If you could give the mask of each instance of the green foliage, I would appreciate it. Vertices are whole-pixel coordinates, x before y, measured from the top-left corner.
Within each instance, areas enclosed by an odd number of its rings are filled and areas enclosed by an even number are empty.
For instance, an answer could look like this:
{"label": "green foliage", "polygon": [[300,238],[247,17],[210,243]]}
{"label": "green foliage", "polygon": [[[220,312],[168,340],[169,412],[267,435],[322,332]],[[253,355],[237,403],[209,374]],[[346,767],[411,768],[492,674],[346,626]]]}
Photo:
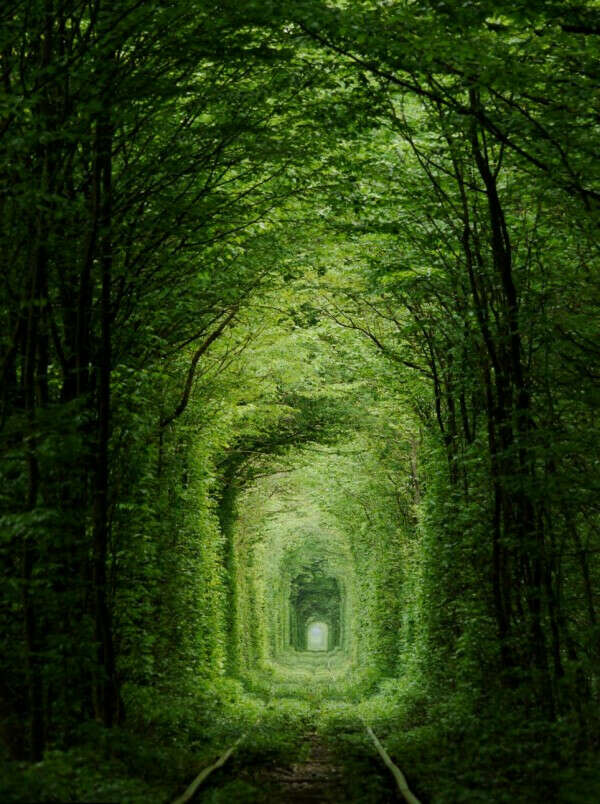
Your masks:
{"label": "green foliage", "polygon": [[[309,728],[347,747],[357,802],[385,795],[362,734],[362,719],[372,724],[427,801],[596,800],[600,642],[598,311],[597,8],[593,2],[377,2],[214,3],[210,0],[161,3],[27,0],[2,10],[0,285],[0,627],[7,646],[0,659],[0,739],[6,762],[2,799],[164,801],[239,734],[250,733],[232,768],[300,758]],[[206,801],[255,800],[257,787],[244,777],[207,791]],[[327,623],[330,649],[318,656],[306,651],[306,629],[314,620]]]}

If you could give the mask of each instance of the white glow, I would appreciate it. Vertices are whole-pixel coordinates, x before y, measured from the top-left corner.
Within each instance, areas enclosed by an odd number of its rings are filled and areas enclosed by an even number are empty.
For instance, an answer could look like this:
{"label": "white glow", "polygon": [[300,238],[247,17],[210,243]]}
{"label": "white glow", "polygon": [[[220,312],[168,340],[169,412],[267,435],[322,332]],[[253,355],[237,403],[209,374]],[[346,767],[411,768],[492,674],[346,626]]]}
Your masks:
{"label": "white glow", "polygon": [[307,649],[310,651],[323,651],[327,650],[328,640],[328,627],[326,623],[320,622],[314,622],[308,626],[307,635]]}

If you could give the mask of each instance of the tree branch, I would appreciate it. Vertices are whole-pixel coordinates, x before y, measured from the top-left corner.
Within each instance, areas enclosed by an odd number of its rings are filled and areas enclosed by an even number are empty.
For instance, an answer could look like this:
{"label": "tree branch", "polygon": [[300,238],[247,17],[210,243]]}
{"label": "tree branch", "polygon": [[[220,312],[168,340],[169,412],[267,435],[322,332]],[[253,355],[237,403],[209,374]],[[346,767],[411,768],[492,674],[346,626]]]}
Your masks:
{"label": "tree branch", "polygon": [[207,351],[214,341],[218,339],[225,329],[231,323],[238,311],[238,307],[234,307],[221,323],[198,348],[194,354],[189,368],[181,400],[175,409],[172,414],[162,419],[159,427],[164,428],[170,424],[180,416],[184,412],[187,407],[189,400],[198,363],[203,354]]}

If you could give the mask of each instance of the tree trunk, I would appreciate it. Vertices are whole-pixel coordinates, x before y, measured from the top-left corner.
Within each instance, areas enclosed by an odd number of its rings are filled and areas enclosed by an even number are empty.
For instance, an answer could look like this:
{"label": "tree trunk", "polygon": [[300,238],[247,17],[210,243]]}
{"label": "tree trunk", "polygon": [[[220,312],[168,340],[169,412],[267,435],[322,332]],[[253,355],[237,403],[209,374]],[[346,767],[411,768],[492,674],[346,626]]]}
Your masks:
{"label": "tree trunk", "polygon": [[111,340],[111,293],[112,259],[111,225],[112,205],[112,130],[108,110],[104,110],[97,124],[97,157],[96,179],[100,188],[100,226],[101,230],[100,247],[101,286],[100,292],[101,341],[97,362],[98,379],[97,400],[97,419],[98,437],[94,486],[93,519],[93,556],[92,579],[94,594],[95,637],[97,644],[98,675],[95,691],[95,708],[98,719],[107,726],[113,725],[118,707],[118,698],[111,616],[107,592],[107,565],[109,534],[109,444],[110,436],[112,344]]}

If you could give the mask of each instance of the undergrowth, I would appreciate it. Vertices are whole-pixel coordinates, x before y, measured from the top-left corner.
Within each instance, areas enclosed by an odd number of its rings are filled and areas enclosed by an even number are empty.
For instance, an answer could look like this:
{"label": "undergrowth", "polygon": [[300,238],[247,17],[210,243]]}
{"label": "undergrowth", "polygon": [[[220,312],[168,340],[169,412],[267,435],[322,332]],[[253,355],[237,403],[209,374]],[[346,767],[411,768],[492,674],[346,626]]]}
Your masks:
{"label": "undergrowth", "polygon": [[[242,732],[255,725],[264,709],[263,701],[248,695],[238,682],[221,681],[217,684],[188,695],[159,695],[146,688],[129,688],[124,691],[128,726],[106,729],[93,721],[82,724],[72,736],[69,745],[55,745],[45,752],[43,760],[35,764],[5,760],[0,770],[0,802],[113,802],[120,804],[161,804],[174,798],[204,766],[210,764]],[[253,729],[257,740],[262,730]]]}
{"label": "undergrowth", "polygon": [[363,789],[365,802],[389,781],[364,727],[369,723],[407,777],[414,792],[428,804],[508,804],[553,801],[569,804],[589,804],[600,800],[600,780],[596,745],[580,746],[572,736],[578,732],[567,717],[552,723],[525,717],[507,692],[503,707],[497,707],[498,696],[479,699],[475,705],[459,691],[447,698],[431,696],[421,684],[403,679],[379,680],[356,674],[334,680],[325,673],[280,669],[277,675],[255,677],[250,687],[225,679],[192,695],[159,696],[144,688],[128,688],[126,693],[127,727],[106,729],[91,721],[80,726],[70,745],[53,745],[38,764],[5,761],[0,774],[0,800],[9,804],[20,802],[114,802],[120,804],[164,804],[179,794],[201,769],[211,763],[242,734],[245,738],[225,769],[217,773],[198,799],[206,804],[242,804],[260,801],[260,793],[244,771],[261,765],[284,766],[303,761],[306,734],[316,732],[336,750],[352,784]]}

